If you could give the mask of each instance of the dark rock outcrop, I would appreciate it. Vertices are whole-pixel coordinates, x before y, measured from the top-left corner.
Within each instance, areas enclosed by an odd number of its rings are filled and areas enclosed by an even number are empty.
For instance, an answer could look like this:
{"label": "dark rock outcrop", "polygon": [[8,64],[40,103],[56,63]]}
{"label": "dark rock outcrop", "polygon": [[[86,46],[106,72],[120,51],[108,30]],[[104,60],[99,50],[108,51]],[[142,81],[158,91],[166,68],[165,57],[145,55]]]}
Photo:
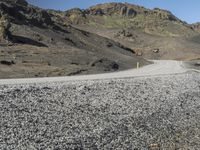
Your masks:
{"label": "dark rock outcrop", "polygon": [[196,62],[194,65],[199,67],[200,66],[200,62]]}
{"label": "dark rock outcrop", "polygon": [[[53,21],[51,20],[51,16],[48,14],[46,10],[38,9],[40,8],[30,7],[23,7],[26,6],[26,1],[19,1],[14,3],[12,0],[12,2],[6,1],[2,1],[4,2],[0,2],[0,10],[1,14],[7,15],[11,22],[19,24],[29,24],[39,26],[53,26]],[[20,5],[15,5],[18,4]]]}
{"label": "dark rock outcrop", "polygon": [[159,51],[159,48],[156,48],[152,51],[155,53],[159,53],[160,49]]}
{"label": "dark rock outcrop", "polygon": [[31,12],[30,15],[30,21],[31,21],[36,24],[41,25],[51,25],[53,23],[49,14],[44,10],[38,10],[37,13]]}
{"label": "dark rock outcrop", "polygon": [[106,58],[102,58],[102,59],[94,61],[91,65],[91,67],[95,67],[104,68],[104,71],[110,71],[114,70],[115,71],[119,69],[119,65],[114,61],[112,61]]}
{"label": "dark rock outcrop", "polygon": [[4,65],[8,65],[9,66],[15,64],[15,62],[11,60],[2,60],[1,62],[0,60],[0,64]]}
{"label": "dark rock outcrop", "polygon": [[15,0],[15,4],[16,3],[23,6],[27,6],[28,4],[26,0]]}
{"label": "dark rock outcrop", "polygon": [[92,15],[104,15],[105,13],[105,11],[104,13],[102,9],[98,9],[94,11],[90,11],[89,14]]}
{"label": "dark rock outcrop", "polygon": [[126,14],[127,17],[134,16],[138,13],[133,9],[131,8],[128,8]]}

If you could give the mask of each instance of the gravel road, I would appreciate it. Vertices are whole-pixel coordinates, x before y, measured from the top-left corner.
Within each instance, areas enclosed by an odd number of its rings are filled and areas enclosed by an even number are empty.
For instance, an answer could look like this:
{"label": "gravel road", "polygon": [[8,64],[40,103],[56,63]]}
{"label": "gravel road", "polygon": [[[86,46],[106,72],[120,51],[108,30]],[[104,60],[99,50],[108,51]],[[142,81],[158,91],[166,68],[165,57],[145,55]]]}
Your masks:
{"label": "gravel road", "polygon": [[124,78],[120,79],[111,79],[87,80],[41,83],[13,84],[0,85],[0,149],[4,150],[44,150],[48,149],[53,150],[73,149],[79,150],[112,149],[145,150],[149,149],[154,150],[158,149],[171,150],[179,149],[183,150],[188,149],[195,150],[200,148],[200,75],[196,71],[185,72],[176,74],[166,75]]}
{"label": "gravel road", "polygon": [[164,75],[182,73],[183,73],[189,70],[185,68],[183,63],[182,61],[166,60],[152,60],[153,64],[142,67],[138,69],[132,69],[124,71],[109,73],[100,74],[88,75],[74,76],[58,77],[38,78],[32,78],[26,79],[28,78],[22,79],[6,79],[0,80],[0,85],[10,84],[35,83],[42,83],[60,81],[58,82],[65,81],[89,80],[102,79],[108,79],[121,78],[134,77],[153,76]]}

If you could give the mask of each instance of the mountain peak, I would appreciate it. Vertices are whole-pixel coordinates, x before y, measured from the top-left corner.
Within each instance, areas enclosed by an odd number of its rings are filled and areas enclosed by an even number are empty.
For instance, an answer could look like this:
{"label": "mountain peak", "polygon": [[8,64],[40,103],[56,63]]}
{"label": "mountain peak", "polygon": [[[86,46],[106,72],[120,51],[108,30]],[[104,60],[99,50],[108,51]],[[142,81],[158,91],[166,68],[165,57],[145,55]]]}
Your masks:
{"label": "mountain peak", "polygon": [[127,16],[131,17],[129,16],[134,16],[138,13],[141,13],[145,11],[143,10],[148,10],[143,7],[142,7],[135,5],[127,3],[107,3],[103,4],[99,4],[95,6],[90,7],[88,10],[90,13],[90,14],[95,15],[116,15]]}
{"label": "mountain peak", "polygon": [[178,18],[177,18],[170,12],[169,11],[157,8],[153,9],[153,10],[145,8],[145,7],[132,4],[128,3],[103,3],[105,4],[100,4],[93,6],[86,10],[92,15],[117,15],[129,17],[133,17],[137,15],[137,14],[152,15],[152,14],[155,15],[161,19],[167,19],[178,20]]}

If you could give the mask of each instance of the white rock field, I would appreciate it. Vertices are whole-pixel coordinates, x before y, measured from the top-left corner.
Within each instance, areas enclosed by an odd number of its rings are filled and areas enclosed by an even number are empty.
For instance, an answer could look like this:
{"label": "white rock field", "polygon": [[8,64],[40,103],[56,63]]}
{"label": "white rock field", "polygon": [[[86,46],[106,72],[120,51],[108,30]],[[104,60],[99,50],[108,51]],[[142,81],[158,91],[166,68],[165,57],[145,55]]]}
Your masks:
{"label": "white rock field", "polygon": [[200,74],[195,71],[191,71],[185,68],[182,62],[172,61],[154,61],[156,63],[136,70],[131,70],[114,73],[103,74],[84,76],[49,78],[27,79],[22,79],[0,80],[0,149],[12,149],[16,150],[27,149],[51,149],[55,150],[72,149],[89,149],[93,150],[98,149],[133,149],[137,150],[144,149],[200,149]]}

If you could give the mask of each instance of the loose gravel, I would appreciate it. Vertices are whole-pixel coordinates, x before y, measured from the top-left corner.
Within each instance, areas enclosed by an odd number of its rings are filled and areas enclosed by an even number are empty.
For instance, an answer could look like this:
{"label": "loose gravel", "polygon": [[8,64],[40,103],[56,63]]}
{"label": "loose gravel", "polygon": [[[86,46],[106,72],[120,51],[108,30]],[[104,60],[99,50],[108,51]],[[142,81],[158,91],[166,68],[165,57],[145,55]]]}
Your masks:
{"label": "loose gravel", "polygon": [[114,79],[60,82],[31,84],[3,85],[0,86],[0,149],[5,150],[43,150],[47,149],[52,150],[66,150],[70,149],[83,150],[112,149],[117,150],[126,149],[130,150],[163,149],[167,150],[184,149],[200,149],[200,74],[196,72],[188,72],[182,74],[153,77]]}

